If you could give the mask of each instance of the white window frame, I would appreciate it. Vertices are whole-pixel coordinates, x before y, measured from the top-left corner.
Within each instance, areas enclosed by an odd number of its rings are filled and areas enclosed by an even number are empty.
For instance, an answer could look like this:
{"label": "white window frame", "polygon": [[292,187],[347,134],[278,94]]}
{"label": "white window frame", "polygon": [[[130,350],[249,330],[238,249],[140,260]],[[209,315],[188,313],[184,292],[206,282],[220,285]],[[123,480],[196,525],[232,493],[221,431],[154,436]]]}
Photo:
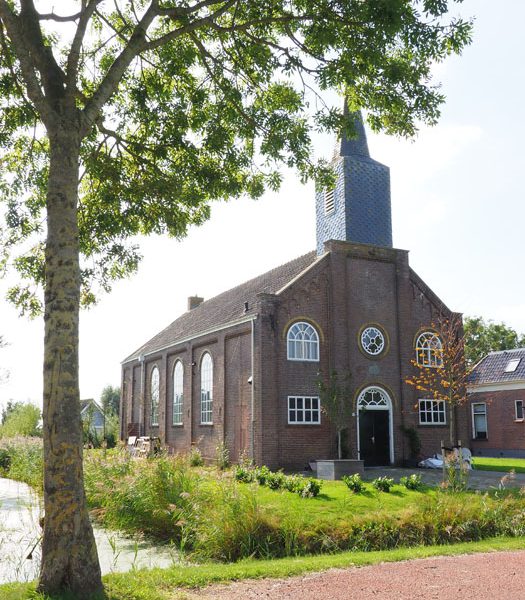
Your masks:
{"label": "white window frame", "polygon": [[[423,426],[447,425],[447,413],[445,400],[440,400],[424,398],[418,400],[418,405],[419,425]],[[430,420],[422,421],[422,414],[425,414]],[[442,415],[443,419],[439,420]]]}
{"label": "white window frame", "polygon": [[200,377],[201,381],[200,392],[200,425],[213,425],[213,361],[210,352],[205,352],[202,356],[200,364]]}
{"label": "white window frame", "polygon": [[[289,425],[321,425],[321,405],[319,396],[288,396],[287,411],[287,420]],[[303,420],[297,420],[297,415],[300,411]],[[308,413],[312,419],[306,422],[305,418]],[[290,419],[293,411],[295,421]],[[314,409],[314,403],[316,403],[316,407]]]}
{"label": "white window frame", "polygon": [[291,361],[319,362],[320,349],[319,348],[319,335],[315,327],[309,323],[304,321],[297,321],[290,326],[287,333],[287,358]]}
{"label": "white window frame", "polygon": [[155,365],[151,371],[150,380],[150,423],[152,427],[159,425],[159,416],[160,394],[160,375],[158,367]]}
{"label": "white window frame", "polygon": [[[515,400],[515,420],[521,423],[524,419],[525,409],[525,402],[522,400],[517,400],[519,399]],[[520,418],[518,415],[518,403],[522,404],[521,405],[521,412],[522,416]]]}
{"label": "white window frame", "polygon": [[438,334],[433,331],[423,331],[418,337],[415,344],[416,358],[416,363],[422,367],[441,368],[443,365],[442,353],[443,347],[442,342]]}
{"label": "white window frame", "polygon": [[[361,347],[366,354],[372,356],[377,357],[385,351],[386,345],[386,338],[384,333],[377,325],[368,325],[361,331],[360,338]],[[380,339],[380,343],[377,345],[377,341],[371,342],[369,338],[373,336]],[[376,345],[376,351],[374,351],[370,348],[372,343]]]}
{"label": "white window frame", "polygon": [[184,374],[183,366],[181,361],[177,359],[173,371],[173,392],[172,415],[172,426],[183,425],[183,396]]}
{"label": "white window frame", "polygon": [[[474,402],[471,404],[472,424],[472,431],[474,440],[483,440],[488,439],[488,425],[487,406],[486,402]],[[475,415],[478,415],[481,414],[485,416],[485,429],[486,437],[478,437],[477,434],[475,422]],[[475,413],[475,406],[484,406],[484,412],[480,413],[481,412]]]}
{"label": "white window frame", "polygon": [[521,357],[516,359],[511,359],[508,361],[504,371],[506,373],[512,373],[516,371],[521,361]]}

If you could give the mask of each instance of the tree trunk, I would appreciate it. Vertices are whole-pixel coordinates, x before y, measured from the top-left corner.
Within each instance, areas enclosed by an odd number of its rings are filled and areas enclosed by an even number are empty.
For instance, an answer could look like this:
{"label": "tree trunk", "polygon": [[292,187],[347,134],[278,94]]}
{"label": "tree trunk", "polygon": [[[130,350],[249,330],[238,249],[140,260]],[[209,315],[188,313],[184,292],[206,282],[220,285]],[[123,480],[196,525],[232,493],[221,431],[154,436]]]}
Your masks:
{"label": "tree trunk", "polygon": [[338,454],[338,459],[341,460],[342,458],[342,431],[338,429],[337,434]]}
{"label": "tree trunk", "polygon": [[454,448],[457,444],[456,409],[456,405],[449,401],[449,418],[450,426],[449,424],[450,440],[450,446]]}
{"label": "tree trunk", "polygon": [[44,501],[45,515],[39,590],[51,594],[67,590],[77,599],[93,597],[103,590],[96,546],[86,504],[83,482],[82,447],[82,432],[80,414],[78,368],[80,274],[77,214],[80,137],[74,126],[68,127],[62,124],[57,132],[49,132],[50,148],[50,166],[47,196],[47,231],[45,287],[45,321],[43,431],[44,445]]}

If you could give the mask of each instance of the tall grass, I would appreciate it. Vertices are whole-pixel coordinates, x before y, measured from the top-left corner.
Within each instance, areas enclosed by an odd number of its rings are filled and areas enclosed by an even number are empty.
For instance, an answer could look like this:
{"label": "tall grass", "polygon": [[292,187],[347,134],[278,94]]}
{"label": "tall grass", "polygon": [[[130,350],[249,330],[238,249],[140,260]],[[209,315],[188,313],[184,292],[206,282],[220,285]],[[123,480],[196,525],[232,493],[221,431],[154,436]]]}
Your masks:
{"label": "tall grass", "polygon": [[[321,495],[315,498],[301,498],[285,490],[274,491],[255,483],[236,482],[233,470],[223,471],[207,467],[191,467],[187,458],[165,456],[134,460],[125,451],[87,451],[84,465],[86,494],[93,516],[106,526],[136,534],[140,532],[158,541],[170,541],[200,560],[234,561],[245,557],[268,558],[352,550],[359,551],[384,550],[403,547],[476,541],[496,536],[525,536],[525,508],[523,495],[517,490],[494,490],[485,494],[465,492],[454,493],[424,489],[415,492],[395,485],[390,494],[379,493],[367,482],[360,494],[351,494],[342,483],[326,485]],[[6,475],[25,481],[40,490],[42,469],[41,448],[37,441],[9,440],[10,465]],[[344,502],[331,495],[345,493]]]}
{"label": "tall grass", "polygon": [[17,436],[9,438],[4,438],[0,439],[0,476],[6,477],[27,483],[39,493],[43,491],[43,460],[42,439],[37,437],[30,437]]}

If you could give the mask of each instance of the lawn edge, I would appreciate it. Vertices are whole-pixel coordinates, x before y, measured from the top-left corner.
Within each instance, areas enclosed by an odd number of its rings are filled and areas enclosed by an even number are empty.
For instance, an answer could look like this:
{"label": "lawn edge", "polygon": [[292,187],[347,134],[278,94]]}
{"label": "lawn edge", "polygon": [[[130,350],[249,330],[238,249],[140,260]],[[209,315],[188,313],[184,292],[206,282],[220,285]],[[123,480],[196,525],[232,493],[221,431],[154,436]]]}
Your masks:
{"label": "lawn edge", "polygon": [[[274,579],[296,576],[307,573],[320,572],[335,568],[363,567],[386,562],[399,562],[409,560],[466,554],[524,550],[525,546],[525,538],[515,538],[501,537],[479,541],[445,546],[424,546],[384,551],[362,552],[348,552],[267,560],[248,559],[235,563],[224,564],[218,563],[205,563],[194,566],[175,566],[163,569],[139,570],[122,573],[107,574],[103,578],[108,600],[168,600],[176,598],[176,594],[185,590],[203,588],[212,584],[226,584],[240,580],[269,578]],[[35,594],[35,582],[31,583],[13,583],[0,585],[0,597],[6,600],[25,600],[29,598],[45,600],[43,596]]]}

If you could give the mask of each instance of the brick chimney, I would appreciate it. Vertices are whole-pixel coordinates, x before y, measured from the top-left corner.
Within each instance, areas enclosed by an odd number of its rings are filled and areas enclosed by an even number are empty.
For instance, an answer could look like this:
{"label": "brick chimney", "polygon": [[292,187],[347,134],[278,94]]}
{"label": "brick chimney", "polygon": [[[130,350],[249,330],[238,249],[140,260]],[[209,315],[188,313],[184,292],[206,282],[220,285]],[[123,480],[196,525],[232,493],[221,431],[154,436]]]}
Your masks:
{"label": "brick chimney", "polygon": [[201,304],[204,300],[204,298],[197,296],[189,296],[188,299],[187,307],[188,311],[192,310]]}

